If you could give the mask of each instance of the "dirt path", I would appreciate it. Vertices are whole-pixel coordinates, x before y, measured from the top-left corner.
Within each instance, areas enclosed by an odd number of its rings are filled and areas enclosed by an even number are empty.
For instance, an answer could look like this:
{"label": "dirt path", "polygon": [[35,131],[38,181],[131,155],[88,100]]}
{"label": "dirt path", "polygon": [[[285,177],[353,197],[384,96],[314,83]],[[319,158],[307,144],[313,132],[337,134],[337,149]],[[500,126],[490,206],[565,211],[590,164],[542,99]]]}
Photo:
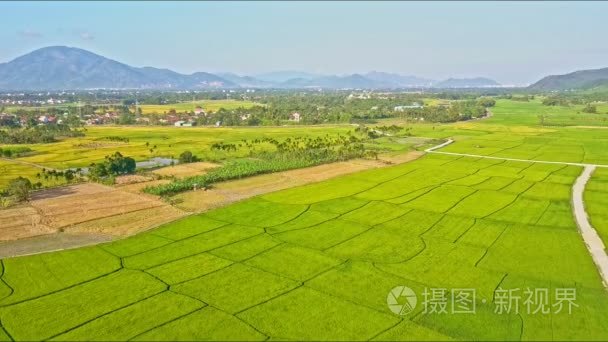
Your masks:
{"label": "dirt path", "polygon": [[600,165],[581,163],[560,162],[507,158],[469,154],[436,151],[454,142],[451,138],[448,141],[436,146],[426,149],[424,152],[448,155],[461,156],[502,160],[552,164],[571,165],[584,167],[583,171],[574,184],[572,190],[572,200],[571,205],[576,221],[578,227],[586,246],[593,260],[597,267],[605,287],[608,287],[608,256],[603,242],[595,229],[591,226],[585,209],[583,196],[585,187],[593,172],[598,167],[608,167],[608,165]]}
{"label": "dirt path", "polygon": [[59,233],[57,234],[36,236],[18,240],[7,242],[0,244],[0,259],[9,257],[22,256],[50,252],[98,244],[109,241],[113,238],[109,236],[101,234],[83,234]]}
{"label": "dirt path", "polygon": [[604,286],[608,287],[608,256],[603,242],[595,229],[591,226],[585,209],[583,196],[585,187],[592,174],[596,167],[594,166],[586,166],[581,174],[577,179],[572,189],[572,206],[578,227],[589,251],[599,271],[604,283]]}
{"label": "dirt path", "polygon": [[24,161],[16,159],[0,157],[0,160],[3,160],[12,163],[20,164],[24,165],[31,166],[42,169],[52,170],[59,171],[58,169],[53,168],[34,163]]}

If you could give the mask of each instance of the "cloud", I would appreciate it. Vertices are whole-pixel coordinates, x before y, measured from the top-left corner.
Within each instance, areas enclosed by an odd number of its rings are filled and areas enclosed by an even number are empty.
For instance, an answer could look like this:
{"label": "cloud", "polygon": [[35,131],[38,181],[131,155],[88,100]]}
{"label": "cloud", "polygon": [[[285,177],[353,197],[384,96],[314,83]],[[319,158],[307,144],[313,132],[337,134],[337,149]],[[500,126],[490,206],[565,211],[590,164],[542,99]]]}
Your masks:
{"label": "cloud", "polygon": [[94,40],[95,38],[92,33],[85,31],[79,32],[79,37],[84,40]]}
{"label": "cloud", "polygon": [[17,32],[17,34],[19,37],[31,39],[40,38],[44,35],[41,32],[35,31],[29,29],[25,29]]}

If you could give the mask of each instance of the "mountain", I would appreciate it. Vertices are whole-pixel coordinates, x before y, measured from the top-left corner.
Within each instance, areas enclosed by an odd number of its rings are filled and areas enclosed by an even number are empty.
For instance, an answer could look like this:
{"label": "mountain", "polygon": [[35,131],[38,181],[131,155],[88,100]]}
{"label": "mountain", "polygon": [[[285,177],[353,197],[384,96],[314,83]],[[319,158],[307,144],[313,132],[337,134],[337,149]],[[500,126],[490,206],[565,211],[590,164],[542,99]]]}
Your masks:
{"label": "mountain", "polygon": [[372,71],[364,74],[365,77],[376,82],[383,84],[388,87],[400,88],[413,87],[428,87],[432,85],[435,81],[428,79],[421,78],[414,76],[407,76],[391,73]]}
{"label": "mountain", "polygon": [[251,76],[242,76],[232,73],[217,73],[216,75],[222,78],[240,86],[246,88],[273,88],[276,84],[272,82],[266,81],[261,80]]}
{"label": "mountain", "polygon": [[147,67],[139,68],[130,66],[81,49],[62,46],[53,46],[39,49],[8,62],[0,64],[0,89],[14,90],[81,89],[110,88],[114,89],[129,88],[190,89],[216,87],[237,87],[234,83],[212,74],[200,72],[189,75],[184,75],[170,70]]}
{"label": "mountain", "polygon": [[440,82],[433,85],[434,88],[473,88],[496,87],[501,85],[499,83],[491,79],[480,77],[475,78],[450,78],[446,80]]}
{"label": "mountain", "polygon": [[[391,73],[373,71],[365,74],[337,75],[322,75],[298,71],[279,71],[250,76],[243,76],[232,73],[213,74],[204,72],[198,72],[187,75],[170,70],[151,67],[133,67],[79,48],[60,46],[52,46],[39,49],[17,58],[9,62],[0,64],[0,90],[68,90],[91,89],[159,89],[170,90],[224,88],[290,88],[365,89],[386,89],[424,87],[449,88],[469,88],[499,86],[497,82],[486,78],[450,79],[437,83],[435,81],[414,76],[407,76]],[[607,75],[608,69],[602,69]]]}
{"label": "mountain", "polygon": [[276,72],[271,72],[254,75],[252,76],[255,78],[262,81],[278,84],[279,83],[284,83],[290,80],[295,79],[302,79],[309,80],[321,77],[322,75],[299,71],[274,71]]}
{"label": "mountain", "polygon": [[297,78],[289,80],[278,85],[283,88],[321,88],[344,89],[354,89],[352,88],[363,89],[380,88],[381,85],[359,74],[351,74],[353,75],[341,76],[325,76],[312,79]]}
{"label": "mountain", "polygon": [[608,68],[604,68],[600,69],[583,70],[561,75],[554,75],[548,76],[529,86],[530,89],[543,90],[557,90],[580,89],[586,89],[601,86],[608,84]]}

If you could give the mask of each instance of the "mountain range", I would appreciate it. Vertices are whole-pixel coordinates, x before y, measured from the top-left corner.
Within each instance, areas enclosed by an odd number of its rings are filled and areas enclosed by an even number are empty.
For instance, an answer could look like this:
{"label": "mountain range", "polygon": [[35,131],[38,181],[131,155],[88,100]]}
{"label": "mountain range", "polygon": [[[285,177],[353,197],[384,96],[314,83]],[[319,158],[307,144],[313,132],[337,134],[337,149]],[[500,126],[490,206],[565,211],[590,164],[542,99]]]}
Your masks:
{"label": "mountain range", "polygon": [[362,74],[340,75],[323,75],[298,71],[280,71],[250,76],[243,76],[228,72],[215,74],[203,72],[198,72],[191,74],[182,74],[170,70],[151,67],[134,67],[96,54],[82,49],[62,46],[52,46],[39,49],[19,57],[7,63],[0,63],[0,90],[68,90],[91,89],[199,89],[226,88],[276,88],[295,89],[300,88],[367,89],[424,88],[434,87],[447,88],[494,87],[499,85],[496,81],[486,78],[454,79],[439,81],[390,73],[374,71]]}
{"label": "mountain range", "polygon": [[588,89],[608,85],[608,68],[604,68],[600,69],[582,70],[566,74],[560,75],[553,75],[545,77],[530,86],[529,88],[537,90],[559,90],[582,89]]}

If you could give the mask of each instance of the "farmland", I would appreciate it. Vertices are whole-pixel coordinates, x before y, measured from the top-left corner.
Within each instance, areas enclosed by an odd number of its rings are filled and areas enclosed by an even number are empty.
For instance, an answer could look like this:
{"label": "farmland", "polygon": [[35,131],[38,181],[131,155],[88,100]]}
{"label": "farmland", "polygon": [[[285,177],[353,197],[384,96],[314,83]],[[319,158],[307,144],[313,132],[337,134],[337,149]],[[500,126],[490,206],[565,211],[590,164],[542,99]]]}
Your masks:
{"label": "farmland", "polygon": [[[71,250],[3,259],[0,265],[0,337],[10,340],[256,340],[279,339],[312,340],[445,340],[608,340],[608,293],[578,231],[571,210],[571,188],[583,167],[429,153],[415,160],[383,168],[356,166],[357,174],[333,170],[331,164],[318,167],[318,173],[334,173],[340,176],[319,182],[309,170],[291,171],[291,178],[273,174],[223,183],[207,192],[186,192],[173,197],[177,205],[191,212],[213,208],[116,241]],[[535,106],[500,99],[490,119],[452,124],[408,124],[414,136],[456,141],[439,151],[487,156],[563,162],[608,164],[605,152],[608,131],[596,128],[544,126],[510,106]],[[234,128],[157,128],[109,127],[89,129],[85,137],[30,147],[41,153],[17,159],[57,167],[82,165],[117,149],[141,159],[189,149],[208,160],[221,162],[246,155],[247,151],[225,152],[208,149],[215,142],[232,142],[264,136],[280,138],[343,133],[352,128],[345,126]],[[475,314],[444,314],[426,311],[422,304],[406,315],[395,315],[387,306],[387,293],[400,284],[411,288],[421,301],[425,289],[475,289]],[[587,186],[584,201],[592,223],[606,243],[608,234],[605,215],[608,169],[598,167]],[[526,289],[546,289],[551,294],[563,288],[576,289],[576,300],[571,312],[553,310],[559,303],[551,296],[547,312],[528,312],[524,303]],[[520,290],[521,301],[515,304],[517,311],[497,312],[499,289]],[[400,155],[412,145],[408,137],[380,138],[378,144]],[[204,172],[214,165],[206,163],[173,170],[178,177]],[[210,203],[215,195],[235,196],[240,202],[218,208]],[[94,221],[75,223],[71,229],[90,231],[104,228]],[[133,205],[157,205],[156,199],[144,200],[133,186]],[[128,136],[129,142],[116,143],[103,138],[110,136]],[[60,151],[81,151],[78,158],[64,156]],[[157,152],[147,152],[145,142],[157,146]],[[275,192],[258,191],[261,183]],[[576,121],[570,126],[589,126]],[[171,168],[158,171],[171,174]],[[248,191],[258,196],[244,196]]]}
{"label": "farmland", "polygon": [[193,112],[197,107],[201,107],[205,112],[215,112],[222,108],[226,110],[231,110],[239,108],[249,108],[259,104],[249,101],[225,100],[206,100],[202,101],[198,101],[182,102],[173,104],[151,105],[146,104],[138,106],[141,108],[142,114],[160,114],[167,113],[172,110],[179,112]]}
{"label": "farmland", "polygon": [[[12,179],[18,176],[23,176],[37,182],[36,174],[43,168],[63,169],[89,166],[92,162],[99,162],[106,156],[118,151],[139,161],[144,161],[159,156],[176,158],[187,149],[204,160],[216,162],[228,159],[247,156],[250,152],[243,148],[237,153],[223,151],[211,150],[211,145],[218,142],[231,143],[238,143],[242,140],[269,137],[280,139],[302,136],[309,137],[319,137],[347,132],[353,128],[345,126],[251,128],[220,128],[198,127],[179,128],[171,127],[136,127],[123,126],[119,127],[93,127],[87,128],[86,136],[63,139],[57,142],[45,144],[33,144],[25,145],[34,151],[23,157],[0,160],[0,168],[3,172],[0,178],[0,187],[4,187]],[[44,185],[50,186],[62,184],[59,180],[43,180]],[[111,139],[118,136],[123,137],[128,141],[116,141]],[[401,147],[407,149],[408,144]],[[262,146],[257,149],[266,148]]]}
{"label": "farmland", "polygon": [[[515,162],[437,155],[428,155],[416,161],[388,168],[368,171],[264,195],[178,221],[121,241],[75,250],[3,260],[3,298],[0,302],[0,319],[5,330],[14,340],[75,339],[207,339],[430,339],[604,339],[608,337],[606,321],[608,298],[597,272],[576,229],[569,206],[569,187],[580,172],[580,167]],[[477,288],[477,314],[464,316],[423,313],[419,307],[407,317],[392,315],[386,306],[386,294],[399,283],[421,292],[423,288]],[[570,314],[497,314],[491,304],[495,288],[543,287],[547,288],[576,287],[578,308]],[[86,265],[87,272],[70,272]],[[93,298],[84,295],[93,291],[98,294]],[[149,312],[146,307],[163,307]],[[46,272],[37,271],[46,264]]]}

